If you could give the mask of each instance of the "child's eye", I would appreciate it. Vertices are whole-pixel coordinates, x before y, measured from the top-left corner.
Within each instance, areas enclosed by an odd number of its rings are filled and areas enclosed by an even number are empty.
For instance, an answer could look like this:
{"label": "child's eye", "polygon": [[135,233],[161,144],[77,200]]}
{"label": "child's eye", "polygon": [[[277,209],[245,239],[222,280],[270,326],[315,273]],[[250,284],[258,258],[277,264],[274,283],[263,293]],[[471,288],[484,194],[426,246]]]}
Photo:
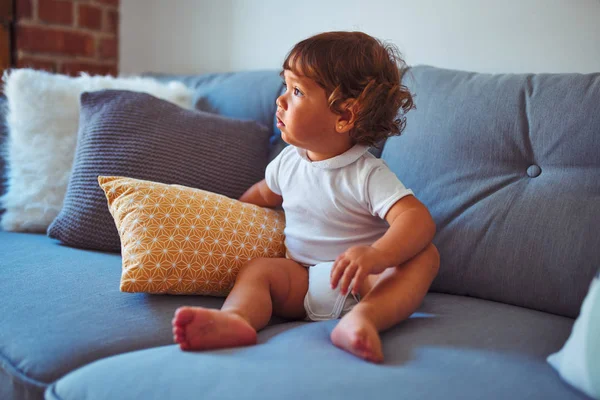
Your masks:
{"label": "child's eye", "polygon": [[[293,90],[293,94],[300,97],[304,95],[302,91],[297,87],[294,87]],[[288,86],[286,82],[284,81],[282,81],[282,84],[284,88],[287,92],[288,89]]]}

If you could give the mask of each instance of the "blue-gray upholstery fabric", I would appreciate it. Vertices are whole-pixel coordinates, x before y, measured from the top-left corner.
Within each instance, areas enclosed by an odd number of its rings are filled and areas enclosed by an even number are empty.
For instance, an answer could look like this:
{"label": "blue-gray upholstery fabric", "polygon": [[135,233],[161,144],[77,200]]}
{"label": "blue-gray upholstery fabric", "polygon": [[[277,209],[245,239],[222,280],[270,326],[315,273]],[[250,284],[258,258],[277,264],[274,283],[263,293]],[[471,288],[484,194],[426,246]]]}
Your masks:
{"label": "blue-gray upholstery fabric", "polygon": [[214,308],[220,307],[224,299],[198,296],[165,296],[123,293],[119,291],[121,271],[121,258],[118,254],[88,251],[62,246],[58,242],[43,235],[15,233],[0,231],[0,284],[1,290],[0,315],[0,399],[42,398],[43,389],[50,383],[70,371],[97,359],[129,351],[161,346],[172,343],[171,320],[176,307],[191,304]]}
{"label": "blue-gray upholstery fabric", "polygon": [[[200,305],[213,308],[220,307],[224,299],[198,296],[168,296],[120,293],[121,258],[116,254],[82,250],[63,246],[43,235],[0,232],[0,281],[2,285],[0,344],[0,399],[40,398],[45,386],[69,372],[96,360],[131,351],[169,345],[172,341],[170,321],[175,309],[182,305]],[[551,369],[546,370],[543,357],[561,348],[570,332],[572,319],[492,302],[449,295],[430,294],[417,314],[411,320],[384,334],[384,350],[390,362],[375,375],[408,363],[414,368],[410,372],[398,370],[387,378],[399,374],[419,380],[424,364],[441,363],[451,370],[455,367],[446,358],[457,359],[456,368],[463,368],[463,364],[477,363],[492,355],[500,360],[508,357],[506,362],[491,363],[490,374],[496,374],[498,368],[505,367],[509,370],[521,361],[536,366],[530,376],[563,393],[568,393]],[[199,368],[206,373],[217,365],[233,371],[241,365],[251,369],[249,373],[263,375],[262,384],[277,382],[267,375],[279,369],[278,379],[292,379],[296,369],[310,367],[303,364],[321,353],[319,363],[344,370],[346,365],[367,367],[335,349],[327,340],[334,323],[313,324],[283,323],[268,328],[260,334],[261,345],[250,351],[223,351],[228,357],[209,355],[210,361],[190,366],[174,348],[169,351],[176,359],[169,363],[169,368]],[[152,364],[143,362],[134,369],[144,377],[143,382],[154,381],[162,374],[154,375]],[[64,398],[77,398],[83,389],[69,377],[69,389],[78,392],[71,397],[59,392]],[[123,367],[113,371],[123,379],[134,373],[123,360]],[[88,398],[124,398],[105,396],[95,387]],[[422,351],[430,355],[413,365],[412,360]],[[281,367],[291,359],[300,363],[290,370]],[[209,383],[216,387],[231,385],[225,381]],[[148,383],[145,390],[163,390]],[[120,387],[120,379],[107,386]],[[81,385],[92,385],[92,381],[82,380]],[[318,390],[326,390],[325,383],[321,382]],[[169,383],[170,390],[180,390]],[[308,382],[300,375],[299,382]],[[97,381],[106,383],[100,375]]]}
{"label": "blue-gray upholstery fabric", "polygon": [[[196,398],[424,398],[498,399],[509,398],[579,399],[586,398],[563,382],[544,358],[561,348],[569,335],[574,319],[471,297],[430,293],[416,315],[382,335],[386,362],[379,366],[365,363],[332,346],[328,337],[336,321],[320,323],[279,323],[262,330],[256,347],[186,354],[172,344],[170,320],[178,305],[220,306],[223,299],[119,293],[121,262],[119,255],[69,248],[41,235],[0,232],[0,399],[42,399],[45,388],[47,399]],[[411,111],[405,135],[388,140],[382,157],[431,209],[440,229],[436,242],[442,254],[442,268],[433,288],[439,291],[476,296],[571,314],[588,263],[599,261],[590,246],[599,244],[596,231],[586,232],[599,210],[585,201],[598,200],[597,181],[589,182],[591,173],[597,173],[598,135],[592,136],[587,121],[599,126],[591,102],[596,100],[597,84],[582,85],[589,75],[559,76],[493,76],[417,67],[411,71],[418,109]],[[231,117],[264,118],[263,124],[272,124],[275,98],[281,89],[277,70],[247,75],[248,82],[239,81],[239,90],[220,91],[217,81],[226,84],[231,74],[196,77],[202,98],[214,105],[213,111]],[[539,177],[524,178],[522,173],[538,174],[525,155],[542,168]],[[555,128],[548,133],[539,130],[548,123]],[[549,101],[549,87],[560,92]],[[575,154],[568,168],[560,163]],[[577,96],[576,107],[564,103]],[[576,221],[571,224],[560,213],[566,213]],[[568,88],[560,81],[573,78]],[[251,105],[259,96],[262,107]],[[263,108],[272,107],[270,115],[263,114]],[[506,186],[507,176],[515,181]],[[564,261],[564,272],[557,268]],[[548,232],[559,227],[563,232]]]}
{"label": "blue-gray upholstery fabric", "polygon": [[[271,134],[270,143],[269,161],[275,158],[287,144],[281,139],[281,131],[277,128],[275,115],[276,107],[275,100],[285,90],[279,72],[275,70],[265,70],[261,71],[247,71],[227,73],[218,73],[194,75],[146,74],[160,81],[167,81],[177,80],[182,82],[194,90],[194,104],[198,110],[215,113],[225,116],[234,118],[255,120],[267,126]],[[371,149],[371,153],[377,157],[381,156],[381,147]]]}
{"label": "blue-gray upholstery fabric", "polygon": [[264,126],[254,121],[243,121],[209,113],[186,109],[144,93],[114,90],[108,90],[82,94],[78,139],[73,167],[62,210],[48,228],[49,236],[73,247],[118,252],[121,247],[119,235],[113,219],[109,212],[105,195],[98,183],[98,175],[120,176],[191,187],[221,194],[236,199],[255,183],[263,179],[268,160],[269,133]]}
{"label": "blue-gray upholstery fabric", "polygon": [[194,103],[198,110],[215,113],[232,118],[255,120],[268,128],[271,135],[271,146],[279,142],[280,132],[276,125],[275,115],[276,107],[275,101],[283,87],[279,71],[273,70],[264,70],[260,71],[248,71],[225,73],[215,73],[196,75],[146,74],[160,81],[180,80],[194,91]]}
{"label": "blue-gray upholstery fabric", "polygon": [[402,136],[388,139],[382,157],[399,177],[429,208],[437,224],[436,244],[441,254],[440,272],[432,287],[434,291],[478,297],[573,317],[577,315],[592,278],[600,263],[600,81],[600,74],[490,75],[440,69],[431,67],[414,67],[404,81],[416,95],[416,109],[407,113],[407,128]]}
{"label": "blue-gray upholstery fabric", "polygon": [[381,365],[367,363],[333,346],[328,338],[337,321],[313,323],[289,323],[268,327],[259,334],[259,344],[253,347],[203,352],[183,352],[173,345],[121,355],[96,362],[70,374],[51,386],[46,393],[47,400],[83,400],[120,398],[137,399],[330,399],[473,399],[580,399],[587,398],[561,381],[556,373],[545,361],[546,356],[561,346],[568,336],[573,321],[567,318],[483,300],[440,294],[429,294],[419,311],[407,321],[381,335],[387,360]]}

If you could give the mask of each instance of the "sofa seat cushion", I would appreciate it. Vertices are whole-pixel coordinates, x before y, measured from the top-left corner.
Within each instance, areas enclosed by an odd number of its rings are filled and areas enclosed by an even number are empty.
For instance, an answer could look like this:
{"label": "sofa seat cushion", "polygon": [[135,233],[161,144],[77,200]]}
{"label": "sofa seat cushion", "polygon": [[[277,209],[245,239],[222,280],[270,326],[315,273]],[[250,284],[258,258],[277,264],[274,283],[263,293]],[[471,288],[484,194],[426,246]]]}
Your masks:
{"label": "sofa seat cushion", "polygon": [[63,246],[43,235],[0,232],[0,280],[2,287],[0,305],[0,399],[23,398],[41,398],[45,386],[70,371],[98,359],[130,351],[172,344],[171,320],[176,307],[188,304],[219,308],[224,299],[195,296],[167,296],[123,293],[119,291],[121,272],[121,257],[116,254],[86,251]]}
{"label": "sofa seat cushion", "polygon": [[46,393],[46,399],[74,400],[123,398],[140,399],[283,399],[339,398],[344,399],[419,399],[442,398],[479,399],[533,398],[556,399],[582,399],[586,397],[562,382],[556,373],[545,361],[545,357],[559,348],[569,335],[573,319],[483,300],[443,294],[429,294],[421,308],[407,321],[383,334],[385,363],[381,365],[367,363],[333,346],[328,338],[337,321],[312,323],[294,322],[271,326],[260,332],[258,346],[203,352],[183,352],[173,345],[134,352],[101,360],[73,372],[49,387]]}

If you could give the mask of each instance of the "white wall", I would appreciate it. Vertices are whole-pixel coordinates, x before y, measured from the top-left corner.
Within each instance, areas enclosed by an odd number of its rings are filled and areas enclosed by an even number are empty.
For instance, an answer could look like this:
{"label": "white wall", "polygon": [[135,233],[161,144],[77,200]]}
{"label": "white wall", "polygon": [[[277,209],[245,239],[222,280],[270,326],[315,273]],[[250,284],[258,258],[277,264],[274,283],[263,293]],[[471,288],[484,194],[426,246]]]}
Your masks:
{"label": "white wall", "polygon": [[410,65],[427,64],[442,67],[485,72],[600,72],[600,0],[331,0],[278,1],[272,0],[121,0],[120,72],[127,74],[146,72],[191,73],[233,71],[259,69],[279,69],[285,55],[296,42],[315,33],[330,30],[361,30],[379,38],[395,42]]}

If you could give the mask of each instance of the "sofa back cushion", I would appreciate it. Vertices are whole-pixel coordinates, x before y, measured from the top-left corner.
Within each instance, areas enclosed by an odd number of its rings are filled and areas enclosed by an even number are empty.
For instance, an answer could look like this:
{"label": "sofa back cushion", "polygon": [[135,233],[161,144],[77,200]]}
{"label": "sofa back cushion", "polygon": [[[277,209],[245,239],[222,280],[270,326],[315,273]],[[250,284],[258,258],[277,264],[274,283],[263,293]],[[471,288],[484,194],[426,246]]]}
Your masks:
{"label": "sofa back cushion", "polygon": [[258,70],[223,73],[210,73],[197,75],[147,74],[160,81],[166,82],[177,80],[182,82],[194,91],[193,101],[197,110],[219,114],[226,117],[257,121],[269,129],[272,152],[277,152],[282,149],[279,130],[276,126],[275,114],[276,108],[275,100],[282,91],[283,83],[278,70]]}
{"label": "sofa back cushion", "polygon": [[429,208],[437,224],[436,244],[441,254],[441,271],[431,287],[433,291],[472,296],[575,317],[600,261],[600,101],[600,74],[489,75],[418,66],[405,76],[405,83],[416,96],[416,109],[407,113],[407,127],[402,136],[388,139],[382,157],[399,177]]}

